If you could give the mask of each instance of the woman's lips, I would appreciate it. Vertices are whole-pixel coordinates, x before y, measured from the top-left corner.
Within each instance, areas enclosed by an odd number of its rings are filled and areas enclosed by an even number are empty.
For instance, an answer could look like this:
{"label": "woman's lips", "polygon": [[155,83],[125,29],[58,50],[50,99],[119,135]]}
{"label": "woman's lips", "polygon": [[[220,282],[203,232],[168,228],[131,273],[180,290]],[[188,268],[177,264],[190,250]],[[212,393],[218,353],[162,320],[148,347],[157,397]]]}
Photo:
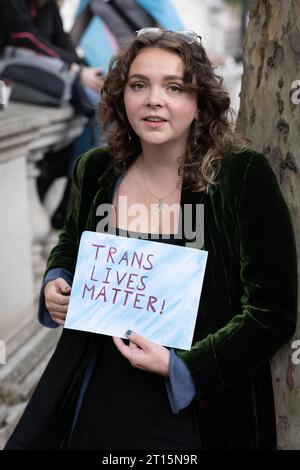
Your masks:
{"label": "woman's lips", "polygon": [[147,126],[147,127],[156,128],[161,126],[168,121],[160,117],[152,117],[148,116],[150,117],[143,118],[143,123],[144,121]]}

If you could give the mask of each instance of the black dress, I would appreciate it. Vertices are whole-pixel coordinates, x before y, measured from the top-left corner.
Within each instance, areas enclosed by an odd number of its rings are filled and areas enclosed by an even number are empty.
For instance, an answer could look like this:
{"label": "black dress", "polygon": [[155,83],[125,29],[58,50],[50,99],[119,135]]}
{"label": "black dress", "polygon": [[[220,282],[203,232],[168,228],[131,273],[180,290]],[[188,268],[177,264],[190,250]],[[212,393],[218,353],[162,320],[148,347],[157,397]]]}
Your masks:
{"label": "black dress", "polygon": [[[119,449],[200,449],[200,443],[194,417],[194,410],[192,404],[182,410],[176,416],[172,413],[166,389],[165,380],[162,376],[137,369],[132,367],[128,360],[123,357],[114,344],[112,338],[108,336],[102,336],[93,371],[83,399],[77,421],[68,445],[69,449],[92,449],[96,450]],[[156,241],[182,245],[182,241],[171,236],[167,239],[160,238]]]}

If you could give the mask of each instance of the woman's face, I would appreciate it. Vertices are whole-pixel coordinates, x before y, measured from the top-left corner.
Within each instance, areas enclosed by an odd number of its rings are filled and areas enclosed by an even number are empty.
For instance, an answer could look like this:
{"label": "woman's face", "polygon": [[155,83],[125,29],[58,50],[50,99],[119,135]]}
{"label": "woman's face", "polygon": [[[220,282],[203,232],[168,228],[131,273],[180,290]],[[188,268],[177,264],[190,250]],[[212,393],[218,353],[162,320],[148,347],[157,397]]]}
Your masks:
{"label": "woman's face", "polygon": [[126,111],[129,122],[136,134],[140,137],[141,143],[157,145],[161,144],[172,143],[185,148],[189,134],[191,124],[197,115],[197,98],[196,93],[186,90],[183,80],[184,65],[180,56],[173,52],[164,49],[154,48],[143,48],[133,61],[130,67],[124,94],[124,99]]}

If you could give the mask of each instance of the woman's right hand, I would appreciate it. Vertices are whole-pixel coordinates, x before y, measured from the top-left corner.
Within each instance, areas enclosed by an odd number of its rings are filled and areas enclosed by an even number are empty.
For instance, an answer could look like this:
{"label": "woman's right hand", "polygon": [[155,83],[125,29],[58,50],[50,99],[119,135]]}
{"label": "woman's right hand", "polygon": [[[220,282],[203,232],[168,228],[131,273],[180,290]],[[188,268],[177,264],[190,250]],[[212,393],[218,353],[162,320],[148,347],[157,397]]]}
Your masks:
{"label": "woman's right hand", "polygon": [[60,325],[64,325],[68,307],[71,289],[67,282],[62,278],[58,278],[48,282],[44,288],[45,304],[48,311],[50,315],[51,319]]}

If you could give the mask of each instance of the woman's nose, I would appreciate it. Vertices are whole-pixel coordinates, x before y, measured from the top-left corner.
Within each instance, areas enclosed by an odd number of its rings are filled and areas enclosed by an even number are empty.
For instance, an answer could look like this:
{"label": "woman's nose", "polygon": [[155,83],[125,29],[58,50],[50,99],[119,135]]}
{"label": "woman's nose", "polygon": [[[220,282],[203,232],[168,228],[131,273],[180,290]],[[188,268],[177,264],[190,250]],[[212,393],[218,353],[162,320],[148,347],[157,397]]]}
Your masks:
{"label": "woman's nose", "polygon": [[145,101],[146,106],[151,107],[163,106],[164,104],[163,94],[162,91],[155,87],[151,88],[151,90],[150,88],[146,98],[146,103]]}

